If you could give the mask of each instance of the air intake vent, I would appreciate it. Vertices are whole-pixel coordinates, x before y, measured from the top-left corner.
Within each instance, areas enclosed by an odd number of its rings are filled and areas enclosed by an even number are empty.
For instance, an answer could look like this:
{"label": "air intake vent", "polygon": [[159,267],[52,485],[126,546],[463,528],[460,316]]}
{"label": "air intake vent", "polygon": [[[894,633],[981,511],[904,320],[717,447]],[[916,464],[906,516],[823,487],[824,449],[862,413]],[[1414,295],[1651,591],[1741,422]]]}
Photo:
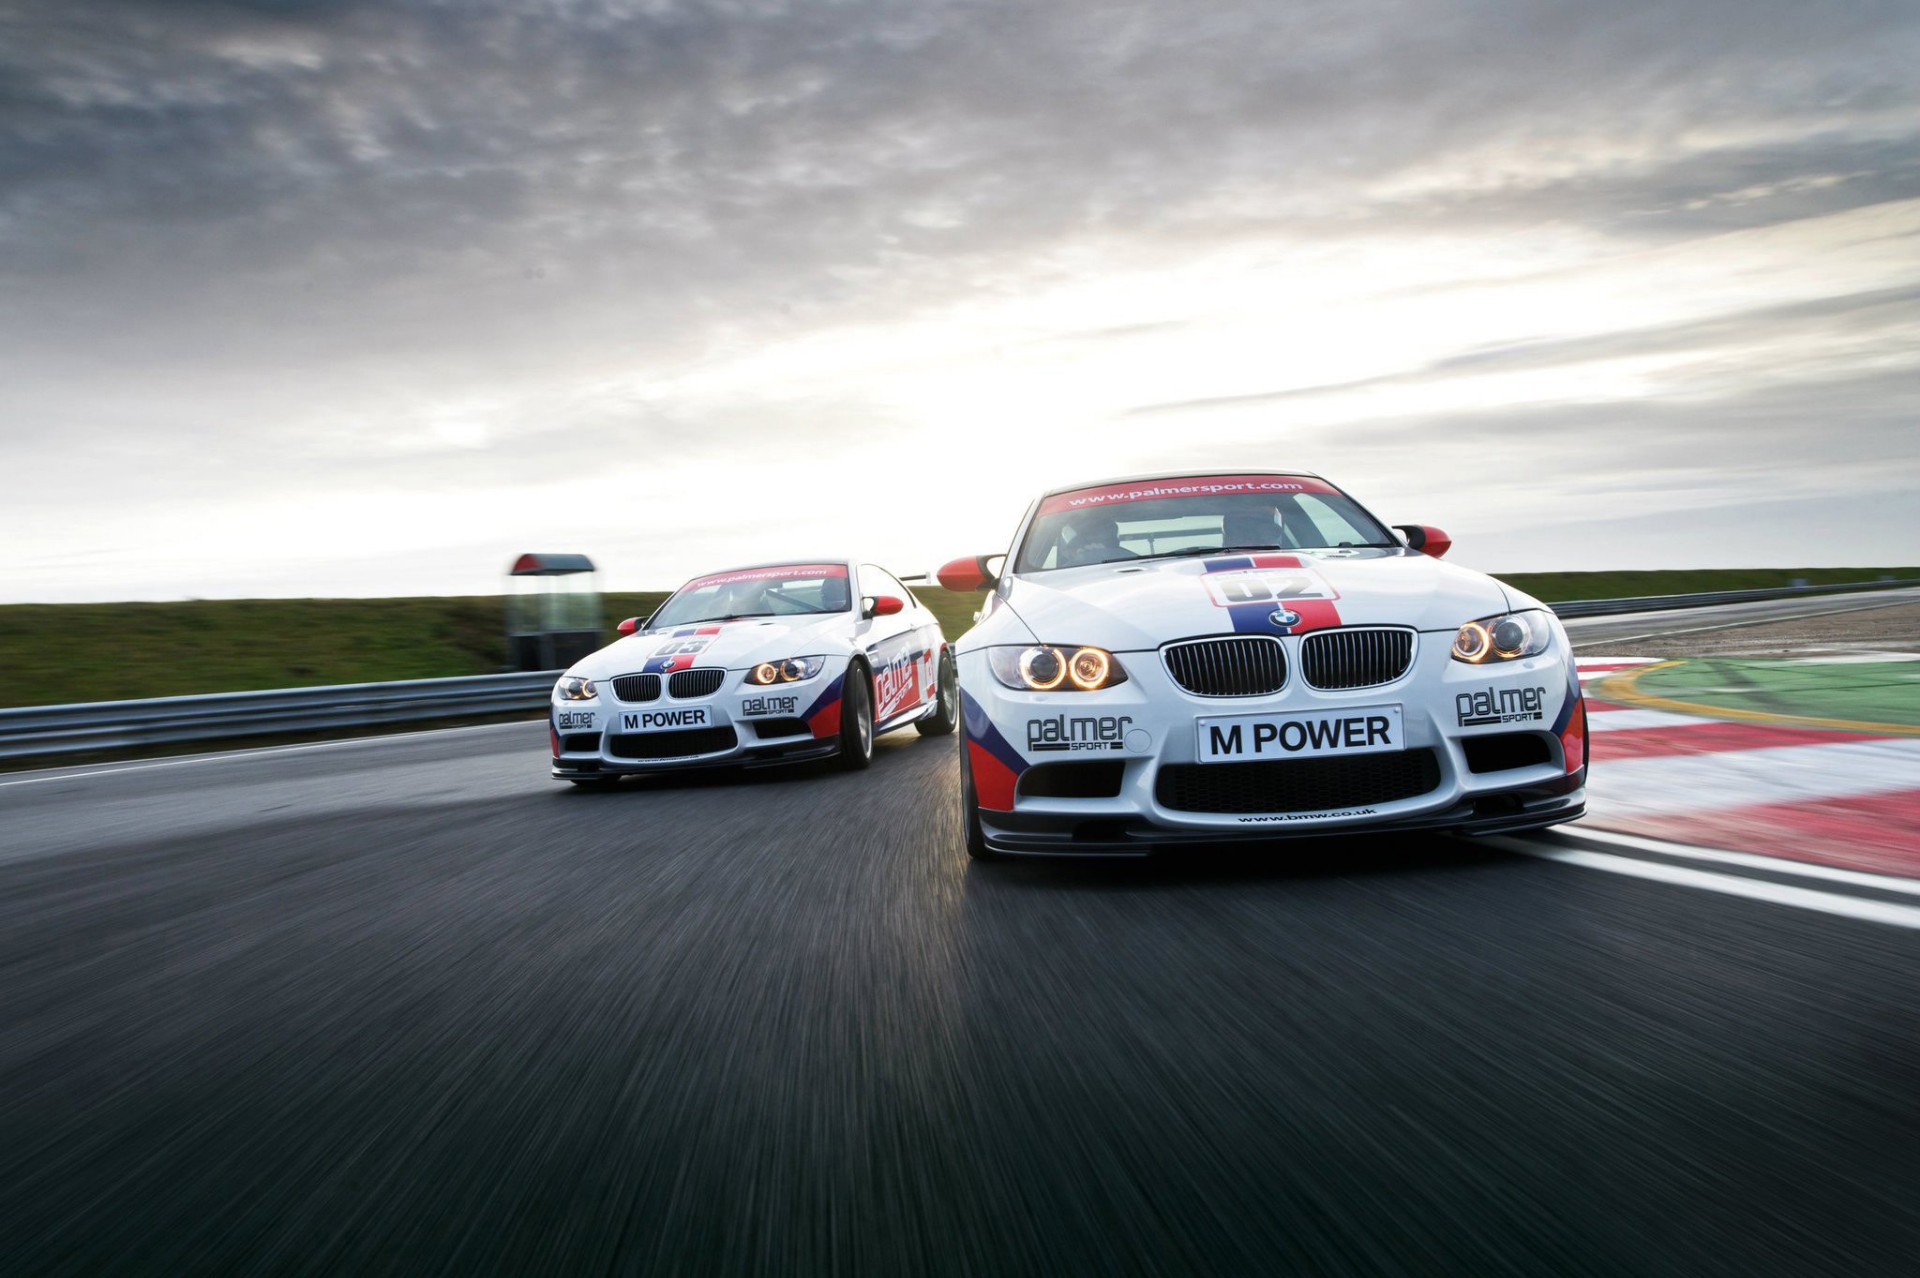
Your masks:
{"label": "air intake vent", "polygon": [[1259,696],[1279,691],[1285,684],[1287,675],[1285,652],[1277,638],[1248,636],[1190,641],[1167,646],[1162,653],[1167,672],[1177,685],[1195,695],[1217,697]]}
{"label": "air intake vent", "polygon": [[1156,781],[1156,797],[1163,806],[1173,810],[1206,813],[1270,813],[1334,811],[1394,801],[1428,793],[1441,783],[1438,762],[1430,749],[1313,759],[1162,765]]}
{"label": "air intake vent", "polygon": [[1553,762],[1553,754],[1546,734],[1531,732],[1515,732],[1465,737],[1461,743],[1470,772],[1478,774],[1524,768]]}
{"label": "air intake vent", "polygon": [[1324,690],[1354,689],[1389,683],[1403,676],[1412,664],[1413,631],[1393,628],[1336,628],[1307,634],[1302,644],[1303,677],[1309,686]]}
{"label": "air intake vent", "polygon": [[1119,796],[1124,778],[1124,764],[1117,760],[1041,763],[1030,768],[1019,777],[1018,788],[1022,797],[1107,798]]}
{"label": "air intake vent", "polygon": [[737,743],[737,735],[731,725],[704,729],[628,734],[613,734],[608,739],[608,750],[613,756],[636,759],[661,759],[692,756],[731,750]]}
{"label": "air intake vent", "polygon": [[668,685],[671,696],[678,699],[698,698],[710,695],[719,689],[725,678],[725,670],[716,668],[678,671],[672,674]]}
{"label": "air intake vent", "polygon": [[613,678],[612,683],[615,697],[624,702],[646,702],[658,699],[661,694],[661,680],[658,674],[629,674]]}

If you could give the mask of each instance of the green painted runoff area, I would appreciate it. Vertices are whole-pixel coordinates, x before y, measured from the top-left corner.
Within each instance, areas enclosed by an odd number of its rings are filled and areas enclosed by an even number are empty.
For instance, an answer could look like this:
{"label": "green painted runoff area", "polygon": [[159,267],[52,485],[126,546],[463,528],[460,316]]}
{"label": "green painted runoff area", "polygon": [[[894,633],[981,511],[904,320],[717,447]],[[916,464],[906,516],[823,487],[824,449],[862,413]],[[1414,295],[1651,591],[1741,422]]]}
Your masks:
{"label": "green painted runoff area", "polygon": [[1678,702],[1776,715],[1920,727],[1920,661],[1880,661],[1728,658],[1700,658],[1646,669],[1633,684],[1635,692]]}

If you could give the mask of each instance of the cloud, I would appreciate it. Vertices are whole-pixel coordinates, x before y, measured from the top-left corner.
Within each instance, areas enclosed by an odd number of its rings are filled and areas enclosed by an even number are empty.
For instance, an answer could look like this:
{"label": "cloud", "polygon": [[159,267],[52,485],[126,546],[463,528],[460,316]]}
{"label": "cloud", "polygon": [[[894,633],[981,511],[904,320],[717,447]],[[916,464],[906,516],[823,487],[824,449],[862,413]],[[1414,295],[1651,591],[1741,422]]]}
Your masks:
{"label": "cloud", "polygon": [[[679,485],[730,474],[772,492],[797,439],[848,471],[907,439],[936,454],[968,418],[984,451],[1033,434],[1018,410],[1098,427],[1128,457],[1151,451],[1130,403],[1207,416],[1200,448],[1244,447],[1258,433],[1230,416],[1333,401],[1356,427],[1412,419],[1386,392],[1504,385],[1550,418],[1594,390],[1580,369],[1641,363],[1646,394],[1738,398],[1788,376],[1819,386],[1898,358],[1914,248],[1892,240],[1872,262],[1846,221],[1920,196],[1920,14],[1895,5],[1464,3],[1153,4],[1142,0],[846,0],[400,2],[47,0],[12,6],[0,50],[0,470],[47,475],[99,463],[98,500],[244,517],[223,493],[306,494],[350,506],[356,493],[511,491],[568,458],[600,484]],[[1412,321],[1558,271],[1584,283],[1530,322],[1496,306],[1482,322]],[[1261,326],[1356,335],[1317,364],[1317,385],[1261,353]],[[1763,288],[1716,241],[1794,234],[1802,273],[1775,266]],[[1879,409],[1858,402],[1829,438],[1878,438]],[[1828,237],[1854,273],[1809,285]],[[1685,292],[1688,307],[1628,304],[1635,293]],[[1028,476],[1000,474],[996,510]]]}
{"label": "cloud", "polygon": [[[1777,372],[1781,358],[1830,356],[1834,340],[1853,347],[1857,357],[1880,361],[1891,346],[1920,339],[1920,282],[1880,289],[1753,308],[1699,319],[1472,348],[1412,369],[1365,378],[1265,392],[1142,405],[1128,410],[1130,415],[1151,416],[1220,408],[1241,409],[1339,397],[1361,392],[1430,387],[1449,381],[1655,357],[1702,360],[1721,352],[1739,352]],[[1747,377],[1758,376],[1759,369],[1740,370]]]}

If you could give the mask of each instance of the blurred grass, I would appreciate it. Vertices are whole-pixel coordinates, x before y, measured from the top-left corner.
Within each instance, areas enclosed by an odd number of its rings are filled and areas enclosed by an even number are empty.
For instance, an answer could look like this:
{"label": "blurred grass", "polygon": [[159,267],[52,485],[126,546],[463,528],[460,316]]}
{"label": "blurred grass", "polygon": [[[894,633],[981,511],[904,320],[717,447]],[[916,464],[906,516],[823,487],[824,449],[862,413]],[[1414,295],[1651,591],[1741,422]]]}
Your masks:
{"label": "blurred grass", "polygon": [[1883,577],[1906,580],[1920,579],[1920,567],[1824,568],[1617,571],[1550,573],[1502,573],[1496,575],[1516,588],[1545,602],[1642,597],[1646,596],[1785,587],[1800,579],[1811,585],[1843,584],[1878,581]]}
{"label": "blurred grass", "polygon": [[[505,668],[504,598],[481,596],[377,599],[219,600],[153,603],[0,606],[0,706],[21,706],[494,673]],[[1525,574],[1506,576],[1515,586],[1547,601],[1765,587],[1803,578],[1815,584],[1920,577],[1920,567]],[[931,587],[916,590],[952,639],[967,631],[984,597]],[[620,619],[649,614],[667,592],[622,592],[603,595],[608,640]]]}

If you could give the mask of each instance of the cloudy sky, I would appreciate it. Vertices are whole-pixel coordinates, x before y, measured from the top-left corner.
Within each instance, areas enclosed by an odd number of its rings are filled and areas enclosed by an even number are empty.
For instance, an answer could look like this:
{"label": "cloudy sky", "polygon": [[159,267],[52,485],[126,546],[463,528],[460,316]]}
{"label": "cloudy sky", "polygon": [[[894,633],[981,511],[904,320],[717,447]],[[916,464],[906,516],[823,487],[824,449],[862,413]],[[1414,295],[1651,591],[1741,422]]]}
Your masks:
{"label": "cloudy sky", "polygon": [[1054,483],[1171,468],[1311,468],[1393,520],[1446,526],[1464,563],[1499,569],[1920,563],[1920,8],[1909,1],[1180,0],[0,0],[0,601],[493,592],[519,550],[586,551],[611,590],[665,587],[696,571],[758,558],[849,549],[911,573],[952,555],[1002,548],[1030,495]]}

